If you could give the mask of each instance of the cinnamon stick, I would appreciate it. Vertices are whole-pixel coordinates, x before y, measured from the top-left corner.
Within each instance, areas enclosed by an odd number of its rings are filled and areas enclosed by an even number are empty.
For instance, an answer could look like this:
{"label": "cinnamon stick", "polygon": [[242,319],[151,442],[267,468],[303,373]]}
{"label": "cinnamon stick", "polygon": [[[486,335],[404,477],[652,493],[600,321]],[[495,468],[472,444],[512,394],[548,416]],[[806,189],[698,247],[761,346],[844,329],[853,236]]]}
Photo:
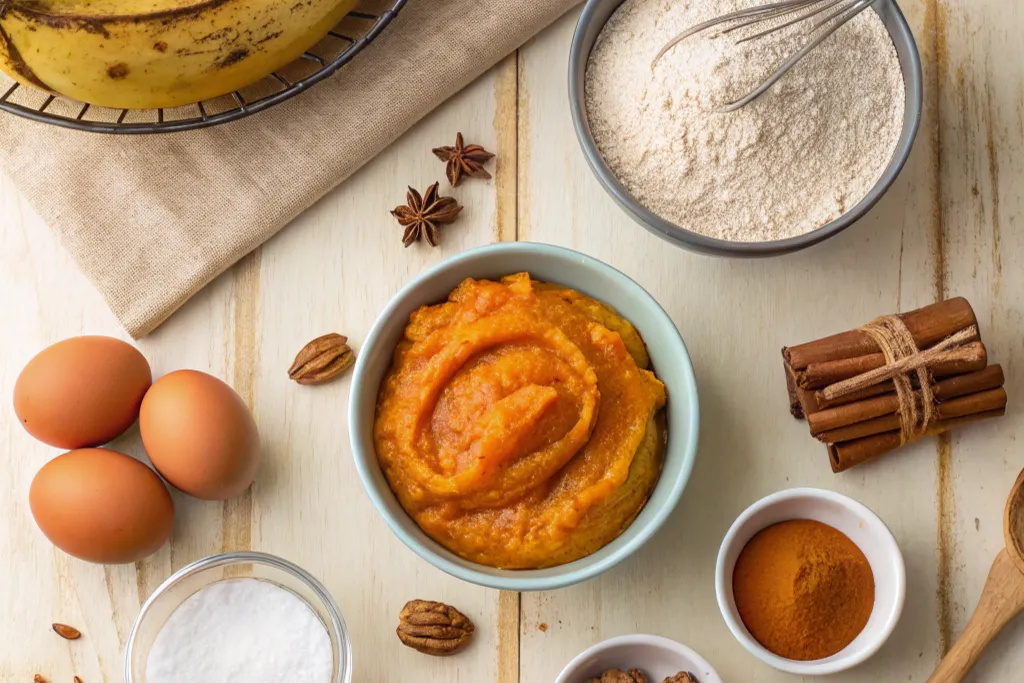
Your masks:
{"label": "cinnamon stick", "polygon": [[[956,297],[912,311],[897,315],[907,327],[919,349],[929,346],[962,329],[977,324],[977,319],[969,303],[961,297]],[[880,350],[870,336],[860,330],[850,330],[814,341],[783,349],[784,360],[795,370],[802,370],[811,364],[845,359],[874,353]]]}
{"label": "cinnamon stick", "polygon": [[[828,445],[828,452],[833,472],[841,473],[855,466],[874,459],[900,447],[900,436],[898,431],[891,431],[854,440]],[[939,434],[972,422],[1005,415],[1005,407],[999,409],[967,415],[937,422],[928,430],[928,434]]]}
{"label": "cinnamon stick", "polygon": [[[802,370],[794,370],[794,376],[798,387],[806,389],[820,389],[835,383],[884,366],[886,362],[882,353],[873,353],[868,355],[810,364]],[[949,358],[928,368],[934,377],[946,377],[976,371],[985,367],[987,363],[987,352],[982,342],[975,341],[949,351]]]}
{"label": "cinnamon stick", "polygon": [[[937,405],[938,420],[947,420],[987,411],[1005,408],[1007,397],[1005,390],[1001,387],[950,399]],[[892,413],[813,434],[820,441],[827,443],[840,443],[900,429],[899,414]]]}
{"label": "cinnamon stick", "polygon": [[784,363],[784,371],[786,376],[787,386],[787,390],[789,395],[790,411],[794,418],[799,419],[803,419],[808,415],[818,412],[823,406],[816,392],[802,388],[797,386],[793,370],[789,365]]}
{"label": "cinnamon stick", "polygon": [[[878,384],[866,387],[842,396],[831,399],[826,399],[822,390],[814,390],[814,399],[821,409],[852,403],[871,397],[893,392],[896,390],[892,380],[887,380]],[[917,389],[916,373],[911,375],[911,380]]]}
{"label": "cinnamon stick", "polygon": [[[825,398],[823,390],[815,390],[812,405],[817,404],[819,411],[823,409],[857,402],[871,397],[894,392],[896,387],[890,379],[875,385],[866,387],[842,396],[831,399]],[[917,374],[913,372],[910,376],[911,382],[915,389],[920,389]],[[996,369],[992,372],[1003,373],[999,365],[988,366]],[[1003,384],[1001,378],[998,383],[981,388],[992,388]],[[969,373],[965,375],[956,376],[949,378],[968,377],[975,373]],[[795,391],[795,379],[793,382]]]}
{"label": "cinnamon stick", "polygon": [[789,365],[784,362],[783,366],[786,379],[786,383],[789,400],[790,412],[793,417],[797,419],[803,419],[807,413],[803,408],[796,391],[797,389],[795,379]]}
{"label": "cinnamon stick", "polygon": [[[820,439],[829,442],[841,441],[857,437],[850,437],[823,439],[822,433],[886,415],[895,415],[899,409],[899,402],[896,393],[890,393],[848,404],[828,408],[806,415],[811,433]],[[997,388],[1003,385],[1004,378],[1001,366],[996,364],[979,371],[956,376],[937,382],[933,388],[935,398],[942,401]],[[897,418],[896,426],[888,429],[897,428],[899,423]],[[878,432],[866,432],[864,435]]]}

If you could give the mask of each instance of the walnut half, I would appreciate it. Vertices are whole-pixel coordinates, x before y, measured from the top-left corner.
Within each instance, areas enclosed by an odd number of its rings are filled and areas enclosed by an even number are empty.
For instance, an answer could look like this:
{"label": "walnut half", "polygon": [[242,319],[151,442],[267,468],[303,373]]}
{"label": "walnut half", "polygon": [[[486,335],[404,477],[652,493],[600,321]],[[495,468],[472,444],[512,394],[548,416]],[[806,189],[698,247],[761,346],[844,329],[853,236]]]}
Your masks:
{"label": "walnut half", "polygon": [[400,623],[396,632],[402,643],[422,653],[435,656],[446,656],[454,654],[464,648],[471,638],[475,628],[471,620],[453,607],[439,602],[414,600],[406,604],[400,614]]}
{"label": "walnut half", "polygon": [[666,678],[662,683],[699,683],[695,676],[691,673],[687,672],[679,672],[674,676]]}
{"label": "walnut half", "polygon": [[[646,676],[639,669],[631,669],[624,671],[617,669],[611,669],[606,671],[598,678],[592,678],[586,683],[648,683]],[[680,672],[675,675],[664,679],[663,683],[700,683],[693,674],[686,672]]]}
{"label": "walnut half", "polygon": [[617,669],[609,669],[603,673],[600,677],[591,679],[588,683],[649,683],[646,677],[639,669],[631,669],[624,671]]}

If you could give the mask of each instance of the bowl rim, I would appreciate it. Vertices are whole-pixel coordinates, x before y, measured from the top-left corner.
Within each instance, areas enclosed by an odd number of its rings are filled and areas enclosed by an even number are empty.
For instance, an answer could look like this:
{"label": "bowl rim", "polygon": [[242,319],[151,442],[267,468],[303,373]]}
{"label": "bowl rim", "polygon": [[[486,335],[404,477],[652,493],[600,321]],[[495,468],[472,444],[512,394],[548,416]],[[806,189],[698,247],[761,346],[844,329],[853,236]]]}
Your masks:
{"label": "bowl rim", "polygon": [[[864,504],[846,495],[830,490],[808,487],[798,487],[775,492],[758,500],[745,509],[729,528],[720,546],[715,569],[715,591],[719,608],[729,630],[745,649],[760,660],[778,670],[797,675],[816,676],[838,673],[858,666],[877,653],[893,633],[901,617],[905,603],[907,586],[905,562],[902,552],[892,532],[880,517]],[[727,596],[731,594],[731,574],[726,581],[725,566],[727,554],[737,545],[738,531],[757,513],[783,502],[800,499],[808,500],[815,499],[839,504],[868,521],[872,536],[885,547],[884,551],[891,561],[894,572],[895,600],[885,617],[885,621],[874,637],[860,648],[832,661],[821,660],[799,661],[778,656],[766,649],[751,636],[744,625],[734,617],[727,605]]]}
{"label": "bowl rim", "polygon": [[[631,195],[607,164],[592,135],[586,110],[585,74],[591,48],[584,47],[585,33],[595,21],[598,8],[606,3],[616,1],[619,5],[626,0],[587,0],[575,27],[570,49],[568,73],[568,84],[570,112],[577,139],[588,165],[602,187],[629,216],[647,230],[674,244],[695,252],[719,256],[738,257],[768,257],[794,252],[817,244],[841,232],[864,216],[889,189],[907,162],[920,126],[923,106],[923,82],[921,61],[915,38],[896,0],[888,0],[896,28],[885,27],[895,45],[897,38],[907,46],[908,68],[901,68],[906,95],[903,126],[892,156],[876,182],[861,200],[841,216],[806,233],[784,239],[759,242],[736,242],[706,236],[660,217]],[[872,11],[879,12],[872,4]]]}
{"label": "bowl rim", "polygon": [[612,637],[598,642],[585,649],[568,662],[553,683],[571,683],[569,676],[575,674],[581,665],[589,658],[596,653],[619,646],[642,645],[653,645],[660,648],[680,653],[697,663],[702,668],[710,672],[721,682],[721,677],[715,669],[705,658],[691,648],[675,640],[662,636],[651,634],[636,633]]}
{"label": "bowl rim", "polygon": [[[352,454],[362,486],[377,512],[401,541],[421,558],[449,575],[480,586],[509,591],[536,591],[562,588],[593,578],[620,563],[646,543],[664,524],[675,509],[690,478],[696,459],[699,430],[699,400],[695,374],[686,345],[673,320],[650,293],[627,275],[598,259],[565,247],[532,242],[519,241],[494,243],[473,248],[451,256],[416,276],[394,295],[376,319],[364,341],[363,348],[368,349],[380,344],[385,325],[401,305],[429,280],[474,260],[498,252],[517,252],[521,254],[542,254],[548,257],[581,263],[584,267],[597,271],[617,284],[631,289],[651,304],[651,312],[659,318],[659,323],[673,331],[681,352],[673,358],[684,375],[685,387],[680,388],[690,397],[684,409],[689,429],[681,437],[682,468],[668,493],[664,505],[631,537],[613,553],[597,561],[588,561],[591,556],[545,570],[500,570],[461,560],[489,571],[478,571],[452,560],[458,557],[442,548],[440,553],[406,532],[403,523],[416,524],[407,514],[402,521],[391,513],[374,481],[371,468],[379,468],[372,442],[372,429],[368,431],[360,421],[358,395],[363,392],[370,354],[359,353],[354,369],[348,411],[348,421]],[[375,402],[379,385],[372,390]],[[550,571],[567,568],[555,575]],[[538,571],[545,571],[544,575],[531,574]],[[633,529],[635,519],[626,530]],[[490,571],[501,571],[500,576]]]}
{"label": "bowl rim", "polygon": [[139,628],[155,602],[161,595],[187,577],[213,568],[242,564],[257,564],[271,567],[289,574],[307,586],[323,604],[330,617],[331,625],[339,636],[342,658],[339,674],[331,683],[351,683],[353,674],[353,653],[350,635],[345,621],[338,606],[325,586],[311,574],[297,565],[276,555],[255,551],[240,551],[215,554],[195,561],[174,572],[157,587],[144,602],[134,623],[125,647],[124,662],[124,683],[137,683],[133,677],[131,664]]}

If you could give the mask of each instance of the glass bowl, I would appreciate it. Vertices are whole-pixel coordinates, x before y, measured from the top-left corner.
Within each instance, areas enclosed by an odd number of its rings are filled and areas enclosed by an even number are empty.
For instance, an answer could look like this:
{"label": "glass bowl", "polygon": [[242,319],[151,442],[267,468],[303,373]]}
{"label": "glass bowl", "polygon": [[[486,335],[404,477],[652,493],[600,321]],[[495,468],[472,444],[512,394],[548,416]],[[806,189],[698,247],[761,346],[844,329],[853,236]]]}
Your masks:
{"label": "glass bowl", "polygon": [[291,592],[305,602],[327,628],[332,648],[334,664],[331,683],[352,683],[352,648],[346,625],[337,606],[324,586],[305,570],[281,558],[269,554],[254,552],[238,552],[214,555],[189,564],[173,574],[156,589],[143,605],[128,640],[125,657],[124,683],[146,683],[146,666],[151,646],[170,615],[188,598],[206,586],[227,579],[254,578],[268,581]]}

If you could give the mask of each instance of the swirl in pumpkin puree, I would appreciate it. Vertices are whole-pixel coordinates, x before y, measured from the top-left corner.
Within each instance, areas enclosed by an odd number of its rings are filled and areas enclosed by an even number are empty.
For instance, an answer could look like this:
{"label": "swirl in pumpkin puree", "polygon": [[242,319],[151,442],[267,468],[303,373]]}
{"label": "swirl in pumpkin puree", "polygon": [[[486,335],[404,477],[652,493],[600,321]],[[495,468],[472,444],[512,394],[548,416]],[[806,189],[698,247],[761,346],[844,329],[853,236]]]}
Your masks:
{"label": "swirl in pumpkin puree", "polygon": [[558,565],[589,555],[616,538],[640,512],[661,473],[665,439],[664,421],[665,387],[650,370],[645,345],[633,326],[605,304],[558,285],[533,281],[525,272],[496,281],[466,279],[442,304],[422,307],[412,315],[379,394],[374,429],[375,448],[387,480],[403,507],[429,536],[463,558],[493,567],[526,569]]}

